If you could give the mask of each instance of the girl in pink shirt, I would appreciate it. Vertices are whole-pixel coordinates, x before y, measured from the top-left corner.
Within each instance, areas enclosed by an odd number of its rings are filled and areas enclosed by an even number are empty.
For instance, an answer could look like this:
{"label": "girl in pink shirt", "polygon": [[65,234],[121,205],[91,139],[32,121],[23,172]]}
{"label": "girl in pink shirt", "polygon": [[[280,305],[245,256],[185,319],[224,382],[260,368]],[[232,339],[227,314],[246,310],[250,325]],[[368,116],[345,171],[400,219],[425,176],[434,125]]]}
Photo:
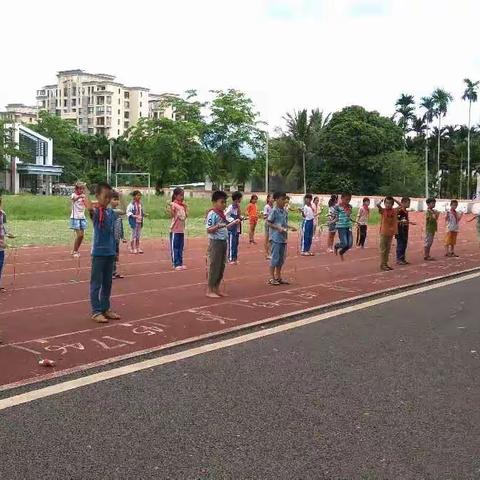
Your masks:
{"label": "girl in pink shirt", "polygon": [[170,215],[172,219],[170,229],[170,243],[172,264],[174,269],[178,271],[186,269],[183,263],[184,238],[185,232],[185,224],[188,214],[188,210],[187,206],[184,202],[184,190],[178,187],[174,189],[172,196],[172,201],[170,205]]}

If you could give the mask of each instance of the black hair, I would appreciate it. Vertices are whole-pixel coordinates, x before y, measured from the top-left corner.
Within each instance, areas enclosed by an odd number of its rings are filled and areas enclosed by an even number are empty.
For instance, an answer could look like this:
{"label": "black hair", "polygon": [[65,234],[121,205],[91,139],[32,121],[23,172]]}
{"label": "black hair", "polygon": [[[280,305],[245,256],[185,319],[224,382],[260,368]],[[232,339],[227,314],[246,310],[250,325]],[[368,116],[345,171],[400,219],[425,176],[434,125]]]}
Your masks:
{"label": "black hair", "polygon": [[341,195],[341,198],[350,197],[351,197],[351,193],[347,192],[343,192]]}
{"label": "black hair", "polygon": [[311,199],[313,198],[312,194],[307,194],[304,196],[304,200],[307,199]]}
{"label": "black hair", "polygon": [[452,199],[450,203],[450,205],[454,204],[454,203],[458,205],[458,200],[454,199]]}
{"label": "black hair", "polygon": [[370,201],[369,197],[364,197],[362,202],[364,203],[368,201],[369,202]]}
{"label": "black hair", "polygon": [[328,206],[331,207],[335,205],[335,204],[338,200],[338,195],[334,194],[332,194],[328,202]]}
{"label": "black hair", "polygon": [[119,192],[115,190],[113,190],[111,196],[112,199],[119,199],[120,197]]}
{"label": "black hair", "polygon": [[108,190],[111,191],[113,190],[111,185],[109,183],[105,182],[100,182],[96,184],[95,189],[95,194],[98,195],[104,190]]}
{"label": "black hair", "polygon": [[284,198],[286,197],[286,193],[284,192],[275,192],[273,195],[273,200],[276,201],[277,199]]}
{"label": "black hair", "polygon": [[386,196],[384,200],[384,201],[388,201],[393,203],[392,204],[394,203],[394,198],[391,196]]}
{"label": "black hair", "polygon": [[141,196],[141,191],[139,190],[134,190],[131,194],[132,197],[134,197],[140,194]]}
{"label": "black hair", "polygon": [[254,200],[256,200],[254,199],[258,200],[258,196],[255,194],[253,194],[252,196],[251,194],[250,203]]}
{"label": "black hair", "polygon": [[234,201],[241,200],[243,196],[243,194],[239,191],[237,191],[232,194],[232,200]]}
{"label": "black hair", "polygon": [[426,203],[427,205],[431,203],[435,203],[436,201],[436,199],[432,197],[430,197],[426,199]]}
{"label": "black hair", "polygon": [[313,199],[313,201],[317,200],[318,199],[319,201],[319,197],[317,196],[316,195]]}
{"label": "black hair", "polygon": [[410,197],[402,197],[401,199],[401,203],[411,202],[410,201]]}
{"label": "black hair", "polygon": [[183,188],[177,187],[173,190],[172,195],[172,203],[175,200],[178,195],[184,192]]}
{"label": "black hair", "polygon": [[216,202],[219,200],[224,199],[222,200],[227,200],[228,196],[224,191],[216,190],[218,191],[214,191],[211,198],[212,202]]}

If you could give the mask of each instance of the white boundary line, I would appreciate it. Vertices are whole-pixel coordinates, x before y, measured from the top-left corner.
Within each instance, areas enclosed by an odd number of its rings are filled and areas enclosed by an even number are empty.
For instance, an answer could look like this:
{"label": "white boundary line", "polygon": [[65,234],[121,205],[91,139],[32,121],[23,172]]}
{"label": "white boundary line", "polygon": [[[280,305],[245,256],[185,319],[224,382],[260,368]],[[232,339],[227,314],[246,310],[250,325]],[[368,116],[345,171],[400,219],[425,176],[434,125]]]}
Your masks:
{"label": "white boundary line", "polygon": [[86,386],[170,363],[226,348],[291,330],[342,315],[362,310],[443,287],[480,277],[480,272],[460,277],[387,296],[348,306],[300,320],[262,330],[204,345],[180,352],[131,364],[42,388],[0,400],[0,410],[2,410]]}

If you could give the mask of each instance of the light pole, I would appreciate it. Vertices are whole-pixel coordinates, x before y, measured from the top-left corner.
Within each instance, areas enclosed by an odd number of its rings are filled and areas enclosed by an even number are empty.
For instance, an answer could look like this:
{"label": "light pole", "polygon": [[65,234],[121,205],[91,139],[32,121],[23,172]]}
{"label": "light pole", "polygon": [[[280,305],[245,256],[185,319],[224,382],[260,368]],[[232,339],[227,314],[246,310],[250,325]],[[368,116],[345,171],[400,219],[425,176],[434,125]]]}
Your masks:
{"label": "light pole", "polygon": [[115,140],[111,139],[109,141],[109,159],[107,163],[107,183],[110,183],[111,179],[112,170],[113,156],[113,145],[114,141]]}
{"label": "light pole", "polygon": [[306,154],[305,156],[306,147],[305,142],[302,142],[302,153],[303,173],[303,184],[304,194],[305,196],[307,192],[306,179]]}
{"label": "light pole", "polygon": [[425,198],[427,199],[429,196],[429,181],[428,177],[429,173],[428,168],[428,158],[429,154],[428,139],[428,127],[427,129],[425,142]]}

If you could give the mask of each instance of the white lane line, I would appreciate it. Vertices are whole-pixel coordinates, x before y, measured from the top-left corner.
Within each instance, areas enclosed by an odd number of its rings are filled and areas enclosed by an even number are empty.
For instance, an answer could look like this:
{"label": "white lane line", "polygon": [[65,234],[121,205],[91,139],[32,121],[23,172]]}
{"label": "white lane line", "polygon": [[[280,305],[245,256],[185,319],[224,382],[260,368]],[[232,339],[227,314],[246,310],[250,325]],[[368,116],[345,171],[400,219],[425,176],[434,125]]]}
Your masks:
{"label": "white lane line", "polygon": [[480,277],[480,271],[469,275],[444,281],[437,284],[429,285],[384,297],[345,307],[308,318],[281,325],[213,343],[204,345],[180,352],[112,369],[54,385],[34,390],[0,400],[0,410],[2,410],[86,386],[152,368],[230,347],[276,334],[288,331],[335,317],[366,309],[393,301],[455,284]]}

